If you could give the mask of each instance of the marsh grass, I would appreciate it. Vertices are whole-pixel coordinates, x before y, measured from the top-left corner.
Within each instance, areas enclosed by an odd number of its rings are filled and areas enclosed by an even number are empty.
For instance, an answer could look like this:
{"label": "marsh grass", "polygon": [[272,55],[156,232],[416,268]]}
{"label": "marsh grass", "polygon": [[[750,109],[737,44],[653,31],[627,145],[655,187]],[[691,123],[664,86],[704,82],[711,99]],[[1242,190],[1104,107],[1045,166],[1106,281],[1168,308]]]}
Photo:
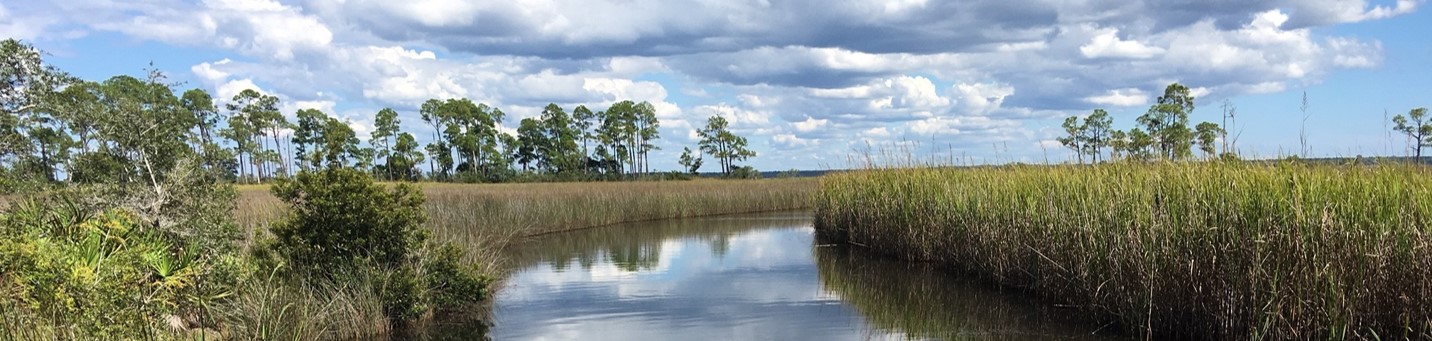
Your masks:
{"label": "marsh grass", "polygon": [[343,286],[331,283],[311,283],[299,280],[287,280],[271,272],[266,276],[241,281],[233,298],[217,309],[218,316],[227,338],[249,340],[294,340],[351,339],[385,334],[391,330],[390,322],[383,312],[382,302],[373,292],[372,286],[380,284],[382,274],[370,273],[355,280],[343,282]]}
{"label": "marsh grass", "polygon": [[1432,251],[1427,228],[1432,219],[1432,179],[1425,167],[1402,165],[1354,166],[1230,163],[1116,164],[1093,166],[1026,166],[959,168],[882,169],[824,176],[815,202],[817,234],[907,259],[937,262],[1042,296],[1055,303],[1074,305],[1112,322],[1128,334],[1179,338],[1262,339],[1432,338]]}

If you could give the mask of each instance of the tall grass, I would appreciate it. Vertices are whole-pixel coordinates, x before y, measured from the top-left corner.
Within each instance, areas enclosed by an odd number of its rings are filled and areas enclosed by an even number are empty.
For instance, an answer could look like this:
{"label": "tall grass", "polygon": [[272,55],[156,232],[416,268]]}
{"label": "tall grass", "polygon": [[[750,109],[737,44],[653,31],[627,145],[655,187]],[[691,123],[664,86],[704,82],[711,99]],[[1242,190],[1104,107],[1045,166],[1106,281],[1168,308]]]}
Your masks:
{"label": "tall grass", "polygon": [[888,169],[831,175],[822,179],[815,205],[818,234],[904,258],[938,262],[1037,294],[1059,303],[1076,305],[1113,322],[1128,333],[1149,336],[1225,339],[1432,338],[1432,251],[1427,230],[1432,219],[1432,178],[1422,167],[1397,165],[1340,167],[1297,164],[1185,163],[1177,164],[1115,164],[1095,166]]}
{"label": "tall grass", "polygon": [[372,286],[382,282],[382,274],[370,273],[354,281],[344,282],[350,286],[308,283],[303,281],[287,281],[270,272],[269,276],[245,279],[237,287],[234,297],[216,310],[227,337],[246,340],[294,340],[351,339],[386,334],[392,327],[384,314],[381,299],[375,295]]}

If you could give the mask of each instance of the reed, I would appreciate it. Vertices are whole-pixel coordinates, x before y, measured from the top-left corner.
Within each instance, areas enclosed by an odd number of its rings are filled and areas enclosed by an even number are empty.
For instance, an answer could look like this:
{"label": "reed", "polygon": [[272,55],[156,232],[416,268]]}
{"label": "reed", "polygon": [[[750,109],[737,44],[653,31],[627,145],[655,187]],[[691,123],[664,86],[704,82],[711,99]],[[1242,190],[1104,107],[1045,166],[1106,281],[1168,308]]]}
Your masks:
{"label": "reed", "polygon": [[881,169],[824,176],[815,202],[817,234],[906,259],[936,262],[1040,295],[1056,303],[1076,305],[1131,334],[1160,337],[1229,339],[1432,338],[1432,253],[1427,229],[1432,217],[1432,178],[1423,167],[1405,165],[1347,166],[1208,162],[1204,163],[1108,164],[1096,166],[1025,166],[962,168]]}
{"label": "reed", "polygon": [[293,340],[352,339],[386,334],[392,327],[383,312],[381,299],[374,294],[373,286],[380,282],[383,274],[363,273],[352,281],[346,281],[344,286],[332,284],[318,284],[283,279],[271,273],[264,277],[246,278],[238,284],[233,299],[227,301],[215,311],[227,338],[250,340]]}

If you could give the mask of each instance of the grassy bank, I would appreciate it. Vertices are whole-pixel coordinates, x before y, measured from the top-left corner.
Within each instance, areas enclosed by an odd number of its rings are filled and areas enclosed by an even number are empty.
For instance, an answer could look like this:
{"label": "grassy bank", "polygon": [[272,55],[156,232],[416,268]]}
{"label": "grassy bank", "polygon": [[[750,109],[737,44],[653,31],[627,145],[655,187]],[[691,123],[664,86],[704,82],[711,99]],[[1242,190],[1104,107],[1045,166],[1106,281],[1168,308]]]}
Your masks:
{"label": "grassy bank", "polygon": [[1427,229],[1432,216],[1432,177],[1422,168],[1410,166],[1339,167],[1286,164],[1187,163],[1183,164],[1117,164],[1092,167],[994,167],[988,168],[879,170],[831,175],[822,179],[815,204],[817,230],[821,235],[908,259],[934,261],[1038,294],[1056,303],[1076,305],[1113,322],[1130,334],[1219,339],[1408,338],[1432,338],[1432,252]]}
{"label": "grassy bank", "polygon": [[[489,274],[499,274],[504,257],[501,252],[508,245],[527,236],[634,221],[781,210],[809,207],[809,200],[816,188],[817,180],[809,178],[790,179],[567,183],[504,184],[464,184],[424,183],[420,185],[427,198],[425,208],[429,218],[427,225],[439,240],[450,241],[469,249],[468,260]],[[285,212],[284,206],[269,194],[265,186],[242,186],[235,219],[251,234],[265,231],[267,224]]]}

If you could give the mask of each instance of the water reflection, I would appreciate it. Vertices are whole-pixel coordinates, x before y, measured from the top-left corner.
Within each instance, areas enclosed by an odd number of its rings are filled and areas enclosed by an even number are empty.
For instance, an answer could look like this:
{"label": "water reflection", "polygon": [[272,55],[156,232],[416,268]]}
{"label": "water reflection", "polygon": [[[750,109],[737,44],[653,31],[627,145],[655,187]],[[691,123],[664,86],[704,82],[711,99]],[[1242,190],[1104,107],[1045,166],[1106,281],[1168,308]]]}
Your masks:
{"label": "water reflection", "polygon": [[887,259],[855,247],[821,247],[816,250],[816,262],[823,286],[861,313],[874,330],[873,334],[897,335],[923,339],[1030,339],[1109,339],[1113,336],[1094,334],[1100,326],[1078,319],[1077,311],[1034,303],[1029,297],[998,291],[978,281],[961,278],[927,263],[914,263]]}
{"label": "water reflection", "polygon": [[927,338],[1014,338],[1087,337],[1095,325],[1061,322],[1051,314],[1001,294],[942,276],[934,269],[857,254],[844,248],[814,247],[810,213],[794,212],[643,223],[545,236],[513,250],[520,262],[495,301],[493,326],[487,331],[493,339],[612,340],[718,339],[841,340]]}
{"label": "water reflection", "polygon": [[702,246],[717,258],[723,258],[730,249],[733,236],[769,228],[801,228],[810,226],[810,214],[805,212],[780,212],[762,214],[654,221],[599,228],[541,236],[511,251],[519,270],[537,264],[549,265],[554,271],[563,272],[574,266],[586,271],[601,262],[610,263],[627,272],[655,270],[661,259],[665,244],[694,244]]}
{"label": "water reflection", "polygon": [[569,339],[602,340],[665,339],[805,339],[813,337],[848,335],[860,326],[856,313],[820,288],[810,251],[810,219],[808,213],[782,213],[671,221],[597,229],[549,236],[516,250],[528,266],[513,274],[497,298],[491,335],[495,339]]}

